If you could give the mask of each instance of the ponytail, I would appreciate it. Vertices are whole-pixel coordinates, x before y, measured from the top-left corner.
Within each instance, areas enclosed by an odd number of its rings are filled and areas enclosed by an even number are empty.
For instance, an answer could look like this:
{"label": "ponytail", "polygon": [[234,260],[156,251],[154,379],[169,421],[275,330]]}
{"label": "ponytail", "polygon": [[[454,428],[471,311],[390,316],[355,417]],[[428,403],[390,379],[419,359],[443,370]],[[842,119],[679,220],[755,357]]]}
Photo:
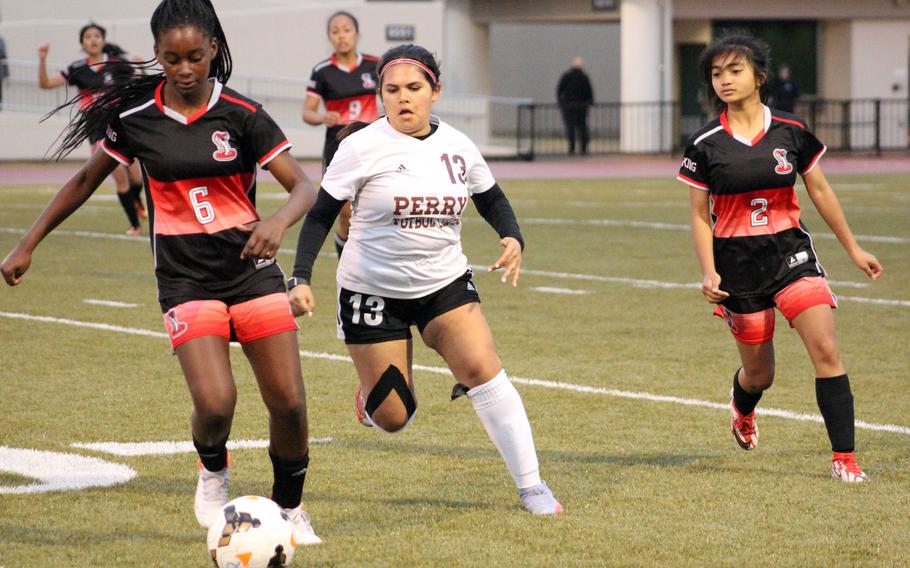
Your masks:
{"label": "ponytail", "polygon": [[[165,75],[157,65],[157,58],[139,62],[124,61],[117,64],[131,66],[130,78],[116,84],[105,86],[93,91],[94,100],[72,118],[66,129],[57,140],[59,144],[51,157],[58,160],[67,156],[87,139],[103,137],[108,125],[118,118],[121,113],[133,107],[155,90],[160,83],[165,80]],[[150,23],[151,31],[156,43],[164,33],[174,28],[185,26],[195,27],[214,40],[219,48],[211,63],[209,75],[223,84],[229,80],[232,70],[232,59],[226,37],[211,0],[163,0],[154,11]],[[84,98],[81,92],[43,117],[42,121],[66,107],[74,108]],[[157,70],[154,74],[144,75],[148,70]]]}

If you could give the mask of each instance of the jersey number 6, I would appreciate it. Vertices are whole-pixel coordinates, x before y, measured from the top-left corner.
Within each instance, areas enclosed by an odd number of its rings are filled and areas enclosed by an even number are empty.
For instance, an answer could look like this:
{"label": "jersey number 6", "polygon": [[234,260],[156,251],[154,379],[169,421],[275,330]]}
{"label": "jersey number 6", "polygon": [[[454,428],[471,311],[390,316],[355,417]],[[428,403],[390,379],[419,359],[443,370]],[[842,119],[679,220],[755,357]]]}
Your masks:
{"label": "jersey number 6", "polygon": [[215,213],[211,203],[201,199],[209,194],[206,186],[189,189],[189,197],[195,214],[198,221],[202,224],[207,224],[211,222],[215,219]]}

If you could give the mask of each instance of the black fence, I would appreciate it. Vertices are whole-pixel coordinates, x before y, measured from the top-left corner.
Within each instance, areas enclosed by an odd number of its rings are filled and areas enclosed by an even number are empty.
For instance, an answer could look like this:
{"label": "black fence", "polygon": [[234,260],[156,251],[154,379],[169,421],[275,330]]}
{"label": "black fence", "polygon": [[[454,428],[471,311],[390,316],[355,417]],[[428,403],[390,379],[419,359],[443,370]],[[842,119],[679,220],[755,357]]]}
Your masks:
{"label": "black fence", "polygon": [[[799,102],[794,113],[806,120],[814,134],[833,151],[861,151],[879,154],[884,151],[910,149],[910,101],[903,99],[864,99],[842,100],[814,99]],[[672,153],[681,149],[690,135],[709,120],[708,114],[683,114],[677,102],[657,103],[598,103],[590,108],[588,119],[590,135],[588,154]],[[539,156],[565,155],[568,150],[564,123],[560,107],[554,103],[533,103],[518,105],[515,136],[518,157],[531,160]]]}

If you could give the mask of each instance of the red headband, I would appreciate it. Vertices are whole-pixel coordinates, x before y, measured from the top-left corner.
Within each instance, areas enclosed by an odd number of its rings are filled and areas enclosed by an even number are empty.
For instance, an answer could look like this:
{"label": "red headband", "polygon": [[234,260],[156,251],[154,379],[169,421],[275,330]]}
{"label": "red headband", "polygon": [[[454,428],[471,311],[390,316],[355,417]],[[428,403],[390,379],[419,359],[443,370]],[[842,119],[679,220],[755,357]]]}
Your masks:
{"label": "red headband", "polygon": [[422,70],[429,75],[433,83],[436,84],[437,80],[435,74],[424,64],[417,60],[408,58],[400,58],[387,62],[382,68],[379,74],[381,77],[389,67],[398,64],[406,63],[418,66]]}

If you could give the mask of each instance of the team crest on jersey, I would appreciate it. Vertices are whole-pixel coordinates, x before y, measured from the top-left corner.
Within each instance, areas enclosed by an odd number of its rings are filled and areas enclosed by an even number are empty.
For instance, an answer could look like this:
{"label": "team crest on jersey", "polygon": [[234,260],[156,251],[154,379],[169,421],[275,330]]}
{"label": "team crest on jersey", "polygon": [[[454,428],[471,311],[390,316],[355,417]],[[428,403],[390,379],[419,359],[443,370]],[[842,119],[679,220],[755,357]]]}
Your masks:
{"label": "team crest on jersey", "polygon": [[777,164],[774,169],[776,173],[782,175],[789,174],[793,169],[793,165],[787,161],[787,150],[782,148],[775,148],[772,153],[775,160],[776,160]]}
{"label": "team crest on jersey", "polygon": [[363,88],[368,89],[376,89],[376,84],[373,78],[371,73],[362,73],[361,76]]}
{"label": "team crest on jersey", "polygon": [[237,150],[230,145],[230,134],[225,131],[215,131],[212,135],[212,141],[217,149],[213,154],[213,158],[217,161],[222,162],[233,161],[237,156]]}

